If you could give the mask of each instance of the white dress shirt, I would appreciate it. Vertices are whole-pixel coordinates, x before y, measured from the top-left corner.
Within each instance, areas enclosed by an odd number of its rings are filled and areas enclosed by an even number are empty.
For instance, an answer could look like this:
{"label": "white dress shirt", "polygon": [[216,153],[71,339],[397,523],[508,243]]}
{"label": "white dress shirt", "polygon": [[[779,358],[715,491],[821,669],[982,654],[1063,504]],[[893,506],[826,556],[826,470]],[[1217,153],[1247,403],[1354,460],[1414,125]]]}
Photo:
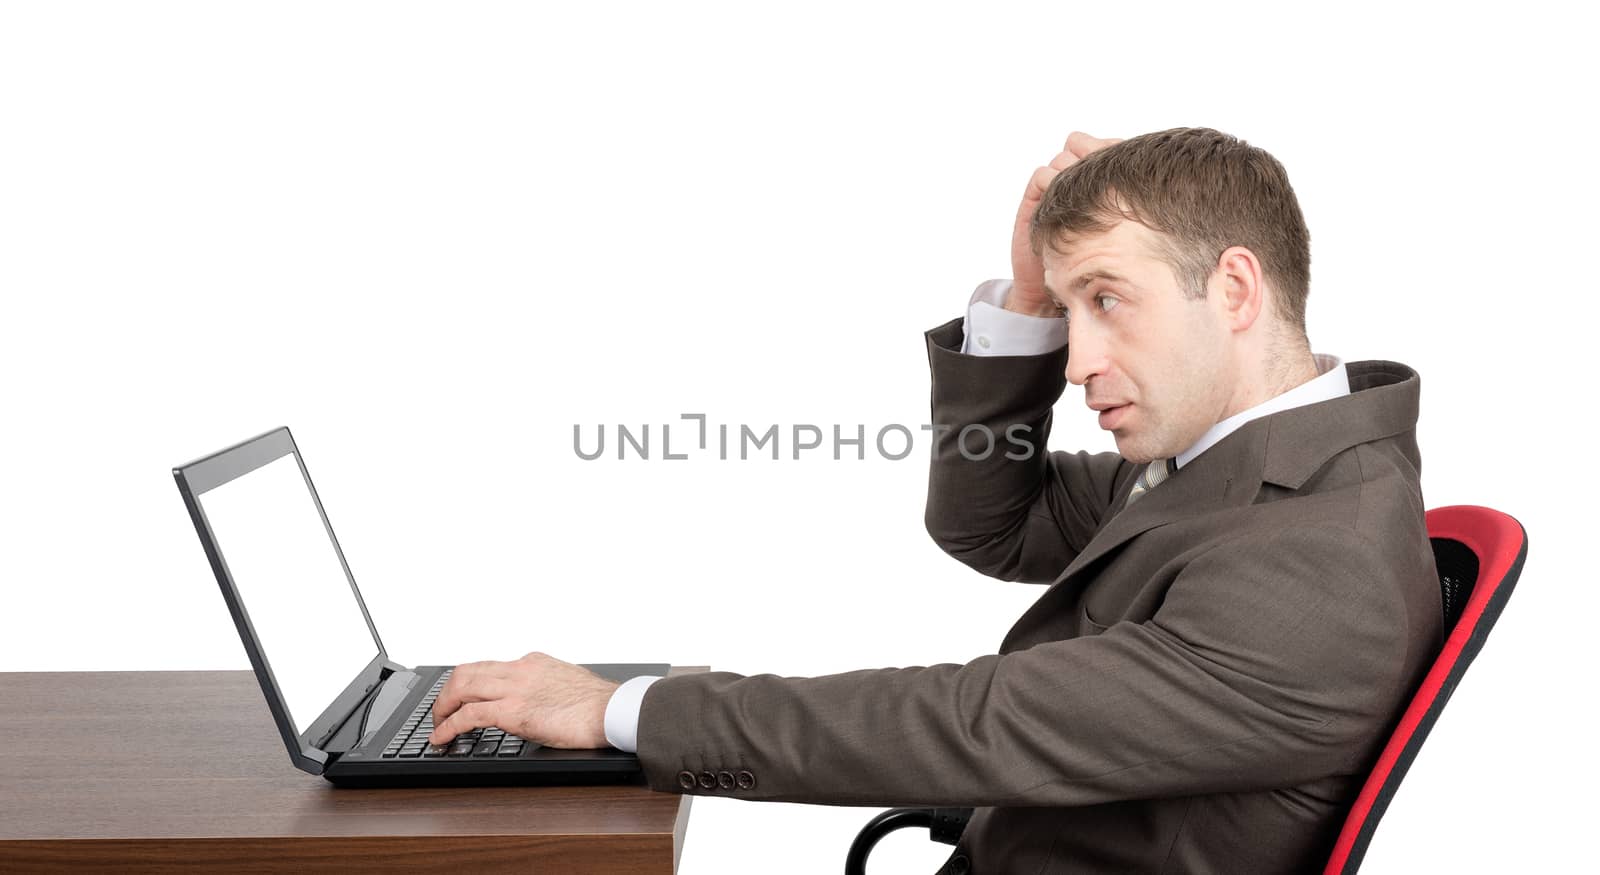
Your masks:
{"label": "white dress shirt", "polygon": [[[1002,306],[1013,281],[997,278],[980,284],[972,295],[964,324],[962,353],[978,356],[1043,354],[1059,348],[1068,342],[1067,320],[1056,317],[1039,317],[1006,311]],[[1313,353],[1319,376],[1213,425],[1201,438],[1175,458],[1179,468],[1249,421],[1280,411],[1350,394],[1343,360],[1329,354]],[[623,751],[636,752],[639,715],[645,690],[661,676],[639,676],[622,683],[609,700],[603,720],[607,743]]]}

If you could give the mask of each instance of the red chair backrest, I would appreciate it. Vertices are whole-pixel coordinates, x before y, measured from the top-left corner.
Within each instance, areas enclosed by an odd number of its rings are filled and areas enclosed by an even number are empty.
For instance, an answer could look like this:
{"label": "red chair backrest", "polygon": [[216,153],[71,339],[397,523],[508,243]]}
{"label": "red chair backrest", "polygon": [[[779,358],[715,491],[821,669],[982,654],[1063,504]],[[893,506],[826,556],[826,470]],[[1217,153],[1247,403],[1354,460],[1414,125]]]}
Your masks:
{"label": "red chair backrest", "polygon": [[1323,875],[1353,875],[1357,870],[1377,825],[1421,745],[1497,619],[1518,578],[1527,553],[1527,533],[1516,519],[1499,511],[1475,505],[1454,505],[1426,511],[1426,523],[1439,571],[1446,625],[1451,631],[1441,651],[1396,726],[1347,817]]}

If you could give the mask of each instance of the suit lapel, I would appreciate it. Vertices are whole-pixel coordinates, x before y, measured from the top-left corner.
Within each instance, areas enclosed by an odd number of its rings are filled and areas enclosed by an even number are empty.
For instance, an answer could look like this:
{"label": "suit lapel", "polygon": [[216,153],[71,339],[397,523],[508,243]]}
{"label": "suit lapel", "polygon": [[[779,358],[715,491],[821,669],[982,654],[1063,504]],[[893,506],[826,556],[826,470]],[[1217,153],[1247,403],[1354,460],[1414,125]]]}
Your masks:
{"label": "suit lapel", "polygon": [[[1050,619],[1061,594],[1089,584],[1072,580],[1102,557],[1144,532],[1200,515],[1252,504],[1265,481],[1296,490],[1331,457],[1358,443],[1401,434],[1416,427],[1420,378],[1411,368],[1389,361],[1365,361],[1347,364],[1351,395],[1286,410],[1247,422],[1183,466],[1132,505],[1125,504],[1136,478],[1129,476],[1114,497],[1113,508],[1117,508],[1057,579],[1014,625],[999,650],[1002,654],[1022,644],[1029,631]],[[1404,442],[1407,454],[1420,469],[1413,441]]]}
{"label": "suit lapel", "polygon": [[1145,531],[1193,516],[1252,503],[1264,481],[1296,489],[1334,455],[1354,445],[1414,429],[1418,411],[1419,380],[1413,369],[1388,361],[1365,361],[1346,364],[1352,394],[1276,413],[1247,422],[1183,466],[1132,505],[1125,504],[1136,478],[1130,476],[1115,497],[1113,514],[1053,585],[1058,585],[1105,554]]}
{"label": "suit lapel", "polygon": [[1088,583],[1066,585],[1104,556],[1145,531],[1230,506],[1251,504],[1259,490],[1269,424],[1266,417],[1246,424],[1180,468],[1130,506],[1125,502],[1136,478],[1131,476],[1115,496],[1113,507],[1121,508],[1098,530],[1087,545],[1012,628],[999,650],[1002,654],[1015,648],[1025,632],[1053,615],[1062,592],[1069,592]]}
{"label": "suit lapel", "polygon": [[1117,494],[1114,507],[1119,507],[1056,581],[1058,585],[1121,544],[1148,530],[1203,513],[1213,512],[1223,507],[1249,504],[1258,493],[1268,430],[1266,418],[1246,424],[1173,473],[1164,481],[1131,505],[1125,504],[1135,478],[1131,478]]}

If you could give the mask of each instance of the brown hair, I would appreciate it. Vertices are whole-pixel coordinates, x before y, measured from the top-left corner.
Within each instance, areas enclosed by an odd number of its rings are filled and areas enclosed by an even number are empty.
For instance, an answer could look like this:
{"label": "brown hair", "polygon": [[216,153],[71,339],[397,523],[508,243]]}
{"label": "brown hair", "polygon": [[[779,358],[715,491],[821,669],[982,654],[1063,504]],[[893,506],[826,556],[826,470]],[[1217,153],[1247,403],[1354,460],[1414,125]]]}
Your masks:
{"label": "brown hair", "polygon": [[1309,232],[1284,168],[1271,154],[1240,139],[1209,128],[1174,128],[1133,137],[1094,152],[1057,175],[1046,191],[1031,224],[1030,241],[1036,255],[1047,242],[1056,253],[1075,236],[1108,232],[1120,218],[1136,221],[1156,232],[1161,241],[1159,255],[1172,269],[1187,299],[1203,299],[1221,253],[1232,245],[1244,246],[1258,257],[1266,283],[1275,292],[1276,308],[1283,325],[1305,336],[1305,304],[1309,289]]}

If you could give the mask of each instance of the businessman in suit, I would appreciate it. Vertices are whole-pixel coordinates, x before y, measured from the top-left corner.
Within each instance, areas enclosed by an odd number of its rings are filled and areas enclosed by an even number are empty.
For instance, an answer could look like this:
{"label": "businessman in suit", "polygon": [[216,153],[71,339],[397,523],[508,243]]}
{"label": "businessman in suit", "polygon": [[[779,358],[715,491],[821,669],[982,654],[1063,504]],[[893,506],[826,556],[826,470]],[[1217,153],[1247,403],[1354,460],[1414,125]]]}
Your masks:
{"label": "businessman in suit", "polygon": [[[966,315],[926,332],[935,432],[925,523],[947,553],[988,576],[1046,586],[994,653],[960,664],[870,669],[805,679],[715,672],[615,684],[545,655],[460,668],[436,702],[437,742],[474,726],[494,725],[560,746],[614,746],[637,751],[650,787],[663,791],[821,804],[974,807],[974,815],[941,873],[1152,872],[1294,872],[1318,869],[1380,747],[1443,640],[1441,601],[1425,524],[1416,434],[1419,375],[1393,361],[1346,362],[1311,350],[1304,328],[1310,238],[1283,167],[1265,151],[1208,128],[1178,128],[1118,141],[1073,134],[1060,154],[1031,177],[1014,225],[1012,280],[980,284]],[[1053,408],[1069,381],[1080,386],[1118,452],[1047,451]]]}

